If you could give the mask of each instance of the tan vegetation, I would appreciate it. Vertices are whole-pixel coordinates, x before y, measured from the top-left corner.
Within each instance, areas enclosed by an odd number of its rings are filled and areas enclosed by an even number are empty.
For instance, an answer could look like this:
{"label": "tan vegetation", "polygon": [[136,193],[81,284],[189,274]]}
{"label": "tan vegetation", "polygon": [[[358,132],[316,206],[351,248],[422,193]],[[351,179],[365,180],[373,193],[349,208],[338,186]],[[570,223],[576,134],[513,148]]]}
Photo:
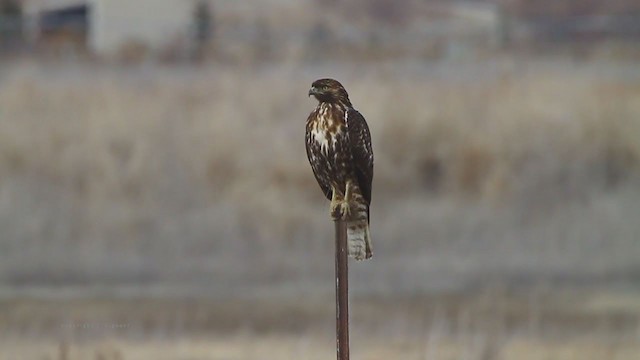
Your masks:
{"label": "tan vegetation", "polygon": [[[334,357],[333,310],[330,296],[301,302],[286,300],[249,300],[219,301],[207,299],[181,300],[142,298],[131,300],[102,300],[40,301],[26,300],[2,303],[2,316],[12,329],[0,342],[3,350],[0,359],[128,359],[321,359]],[[636,335],[639,317],[637,294],[612,291],[606,295],[607,299],[636,301],[634,306],[608,306],[601,302],[603,294],[590,292],[552,292],[540,289],[525,293],[509,293],[497,288],[460,295],[435,295],[393,300],[356,298],[352,303],[352,352],[354,358],[365,359],[536,359],[635,359],[640,348]],[[600,303],[598,311],[591,306],[593,302]]]}
{"label": "tan vegetation", "polygon": [[[332,271],[322,260],[331,250],[326,214],[326,207],[309,170],[302,144],[303,124],[314,103],[305,96],[308,83],[327,72],[319,68],[291,67],[239,68],[216,65],[201,69],[130,68],[123,70],[96,68],[90,65],[44,67],[34,63],[11,67],[0,83],[0,169],[3,195],[0,199],[3,226],[2,279],[14,283],[117,281],[132,277],[142,281],[216,275],[255,281],[283,279],[290,270],[305,263],[311,275]],[[376,156],[372,230],[381,257],[377,264],[390,264],[406,255],[414,259],[415,273],[461,271],[475,276],[494,251],[506,251],[511,255],[489,271],[493,276],[508,269],[526,276],[575,276],[594,271],[600,275],[633,273],[638,254],[635,189],[640,158],[640,82],[625,67],[597,73],[598,64],[575,66],[564,63],[521,63],[508,61],[502,64],[418,68],[413,64],[359,67],[353,72],[348,64],[332,76],[340,78],[371,125]],[[466,267],[456,269],[440,255],[454,256],[465,252]],[[393,269],[374,267],[383,276]],[[249,262],[269,270],[255,272]]]}
{"label": "tan vegetation", "polygon": [[[29,341],[19,340],[2,346],[9,356],[0,359],[14,359],[13,355],[26,359],[82,360],[86,359],[107,360],[140,359],[172,360],[177,359],[193,359],[276,360],[302,359],[317,360],[335,357],[333,350],[335,340],[306,336],[262,336],[238,335],[233,337],[175,339],[163,340],[150,340],[141,342],[117,340],[108,340],[84,343],[72,348],[66,358],[57,357],[60,345],[52,342],[34,343]],[[615,341],[603,342],[598,339],[542,342],[520,337],[509,338],[500,343],[499,358],[492,355],[476,355],[479,348],[487,346],[482,337],[471,338],[462,345],[456,338],[434,334],[438,339],[437,345],[427,344],[416,341],[391,341],[384,339],[372,343],[364,342],[351,351],[358,354],[356,358],[370,360],[403,359],[451,360],[465,358],[479,359],[568,360],[574,359],[597,360],[607,359],[636,360],[640,347],[632,343]]]}
{"label": "tan vegetation", "polygon": [[[376,161],[372,214],[374,261],[352,266],[353,352],[363,359],[413,358],[418,359],[631,359],[638,352],[636,295],[623,296],[611,291],[612,284],[624,288],[636,281],[638,272],[638,173],[640,161],[640,82],[633,65],[502,58],[491,62],[436,64],[406,62],[328,67],[299,64],[249,66],[212,64],[193,69],[152,65],[120,68],[90,64],[46,64],[31,62],[8,65],[0,78],[0,297],[0,327],[4,333],[0,358],[138,359],[187,358],[218,359],[325,358],[333,354],[331,229],[324,200],[312,176],[303,149],[303,125],[315,103],[305,95],[313,79],[331,75],[341,80],[371,125]],[[474,291],[492,284],[525,291],[518,298]],[[533,284],[549,290],[540,300],[528,291]],[[433,291],[460,294],[459,298],[425,296]],[[89,329],[62,325],[98,323]],[[593,293],[575,292],[578,284]],[[103,324],[126,324],[102,330]]]}

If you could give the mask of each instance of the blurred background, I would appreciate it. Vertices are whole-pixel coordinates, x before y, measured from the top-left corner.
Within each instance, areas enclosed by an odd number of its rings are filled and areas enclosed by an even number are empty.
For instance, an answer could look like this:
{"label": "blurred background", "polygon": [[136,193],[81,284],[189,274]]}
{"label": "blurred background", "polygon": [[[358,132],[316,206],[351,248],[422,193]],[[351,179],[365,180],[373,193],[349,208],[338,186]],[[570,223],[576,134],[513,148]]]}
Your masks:
{"label": "blurred background", "polygon": [[640,4],[633,0],[371,0],[264,0],[260,1],[114,0],[4,0],[0,2],[0,359],[214,359],[218,360],[327,359],[335,356],[333,228],[325,201],[308,165],[304,148],[304,123],[317,102],[306,95],[312,80],[329,76],[340,80],[370,125],[376,161],[371,219],[374,259],[351,265],[351,350],[353,359],[640,359]]}

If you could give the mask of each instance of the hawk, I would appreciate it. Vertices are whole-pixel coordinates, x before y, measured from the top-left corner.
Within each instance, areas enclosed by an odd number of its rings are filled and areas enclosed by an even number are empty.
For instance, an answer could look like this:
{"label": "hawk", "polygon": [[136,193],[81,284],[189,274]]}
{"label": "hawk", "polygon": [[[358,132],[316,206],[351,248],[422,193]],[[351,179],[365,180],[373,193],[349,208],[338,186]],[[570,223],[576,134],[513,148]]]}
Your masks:
{"label": "hawk", "polygon": [[306,152],[316,179],[324,195],[331,201],[330,214],[334,220],[341,219],[347,222],[348,251],[350,256],[358,260],[369,259],[372,255],[369,225],[369,209],[371,201],[373,170],[373,155],[369,128],[363,116],[353,108],[345,88],[335,79],[321,79],[313,82],[308,94],[315,97],[319,103],[309,116],[306,123]]}

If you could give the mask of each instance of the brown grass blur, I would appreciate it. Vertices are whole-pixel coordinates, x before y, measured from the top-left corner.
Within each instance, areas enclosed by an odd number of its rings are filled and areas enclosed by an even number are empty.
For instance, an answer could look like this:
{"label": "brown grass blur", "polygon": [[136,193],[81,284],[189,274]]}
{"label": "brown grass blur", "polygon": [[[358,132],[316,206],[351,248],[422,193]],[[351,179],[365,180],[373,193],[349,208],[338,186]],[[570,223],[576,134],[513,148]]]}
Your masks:
{"label": "brown grass blur", "polygon": [[[487,62],[422,65],[411,61],[334,67],[299,64],[253,66],[212,64],[196,68],[158,65],[121,67],[29,61],[7,67],[0,80],[0,275],[4,305],[2,329],[12,340],[6,358],[180,358],[226,359],[315,358],[331,356],[332,229],[324,201],[307,164],[303,144],[304,119],[316,104],[305,95],[313,79],[326,75],[340,79],[371,126],[376,158],[372,219],[375,258],[352,266],[353,342],[359,358],[474,359],[631,359],[638,351],[637,336],[640,315],[635,294],[627,292],[638,273],[638,173],[640,158],[640,80],[633,66],[599,62],[575,63],[564,60],[526,60],[507,57]],[[31,298],[76,299],[71,309],[57,300],[32,303]],[[423,294],[468,294],[456,299]],[[170,297],[205,300],[165,302]],[[170,350],[159,343],[171,340]]]}
{"label": "brown grass blur", "polygon": [[[43,67],[34,63],[14,66],[5,73],[0,90],[2,194],[0,201],[3,225],[2,279],[11,283],[120,281],[132,276],[142,281],[172,279],[199,274],[205,278],[223,269],[245,279],[280,278],[303,263],[308,270],[332,269],[324,260],[331,251],[330,232],[325,204],[307,165],[303,144],[304,121],[315,103],[305,96],[307,86],[316,76],[333,75],[346,85],[356,106],[367,116],[373,135],[376,166],[372,219],[379,265],[398,257],[426,257],[414,263],[436,266],[428,259],[442,251],[464,252],[472,267],[486,265],[486,257],[501,249],[511,255],[491,265],[549,276],[555,273],[593,271],[600,275],[632,269],[638,257],[635,189],[640,151],[640,82],[628,68],[601,70],[599,64],[509,62],[417,69],[408,64],[347,67],[331,74],[314,67],[237,68],[219,65],[196,69],[103,69],[88,65]],[[270,271],[255,272],[249,265],[259,263]]]}

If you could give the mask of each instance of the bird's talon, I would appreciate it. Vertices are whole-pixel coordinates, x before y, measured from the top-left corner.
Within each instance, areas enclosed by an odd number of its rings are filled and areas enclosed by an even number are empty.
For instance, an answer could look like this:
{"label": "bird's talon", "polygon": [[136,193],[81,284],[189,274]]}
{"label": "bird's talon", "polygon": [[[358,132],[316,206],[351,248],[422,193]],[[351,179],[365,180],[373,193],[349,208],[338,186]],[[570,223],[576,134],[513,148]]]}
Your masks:
{"label": "bird's talon", "polygon": [[351,211],[349,202],[345,201],[341,202],[339,207],[340,209],[341,217],[343,220],[347,220],[350,216],[351,215]]}
{"label": "bird's talon", "polygon": [[332,202],[332,205],[330,209],[330,215],[333,220],[338,220],[342,218],[342,213],[341,204],[337,203],[338,204],[333,204]]}
{"label": "bird's talon", "polygon": [[332,203],[330,209],[330,214],[333,220],[347,220],[351,214],[351,210],[350,205],[347,201],[343,201]]}

